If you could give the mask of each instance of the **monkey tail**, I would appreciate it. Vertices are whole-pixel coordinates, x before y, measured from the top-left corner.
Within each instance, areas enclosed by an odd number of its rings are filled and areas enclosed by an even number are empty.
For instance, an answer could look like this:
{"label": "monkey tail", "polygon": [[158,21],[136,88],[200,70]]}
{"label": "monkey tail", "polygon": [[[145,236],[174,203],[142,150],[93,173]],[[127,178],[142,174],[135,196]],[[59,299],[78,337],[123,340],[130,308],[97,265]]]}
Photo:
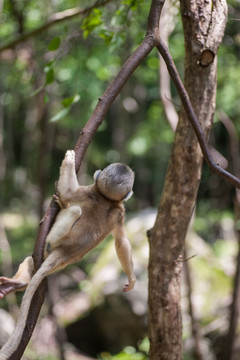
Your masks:
{"label": "monkey tail", "polygon": [[62,258],[55,252],[48,256],[39,269],[34,275],[31,280],[27,288],[23,297],[16,325],[14,330],[12,334],[6,343],[0,351],[0,360],[6,360],[11,359],[11,355],[15,352],[22,337],[23,331],[24,331],[28,314],[32,299],[38,287],[42,281],[58,264],[58,259]]}

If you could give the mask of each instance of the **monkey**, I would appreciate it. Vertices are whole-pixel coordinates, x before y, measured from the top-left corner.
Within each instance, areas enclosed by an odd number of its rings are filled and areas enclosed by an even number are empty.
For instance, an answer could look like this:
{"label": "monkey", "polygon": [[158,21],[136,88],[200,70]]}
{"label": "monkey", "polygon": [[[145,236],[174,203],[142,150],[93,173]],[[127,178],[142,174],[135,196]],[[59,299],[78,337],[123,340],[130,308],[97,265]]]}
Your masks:
{"label": "monkey", "polygon": [[18,318],[14,332],[0,351],[0,360],[8,359],[17,347],[22,335],[33,295],[43,279],[52,273],[80,260],[86,254],[100,243],[111,232],[115,239],[115,248],[122,267],[128,278],[128,283],[124,286],[123,291],[127,292],[133,289],[136,279],[133,268],[132,253],[131,246],[126,234],[124,226],[125,209],[123,203],[131,197],[133,193],[134,173],[127,165],[120,163],[111,164],[102,170],[97,170],[94,174],[94,184],[87,186],[81,186],[78,181],[75,169],[75,150],[67,150],[61,165],[55,200],[60,205],[60,210],[46,240],[44,251],[44,261],[35,274],[33,258],[29,256],[21,263],[14,278],[0,277],[0,299],[9,293],[26,289],[20,309]]}

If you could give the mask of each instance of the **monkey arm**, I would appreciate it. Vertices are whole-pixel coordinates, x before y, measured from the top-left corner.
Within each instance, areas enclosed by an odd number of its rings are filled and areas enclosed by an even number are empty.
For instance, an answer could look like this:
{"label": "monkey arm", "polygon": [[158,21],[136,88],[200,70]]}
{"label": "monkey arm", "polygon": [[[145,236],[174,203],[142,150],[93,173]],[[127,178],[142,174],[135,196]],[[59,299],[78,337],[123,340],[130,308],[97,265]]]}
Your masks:
{"label": "monkey arm", "polygon": [[124,271],[128,277],[129,283],[124,286],[123,291],[125,292],[130,291],[134,287],[136,279],[133,269],[132,253],[131,249],[131,245],[126,235],[125,231],[124,226],[119,224],[114,230],[113,233],[115,240],[115,244],[117,255]]}
{"label": "monkey arm", "polygon": [[69,197],[73,193],[77,191],[79,187],[79,185],[75,169],[75,154],[74,150],[68,150],[66,153],[60,169],[60,175],[57,186],[57,189],[60,195],[60,199],[64,206],[67,201],[68,201]]}

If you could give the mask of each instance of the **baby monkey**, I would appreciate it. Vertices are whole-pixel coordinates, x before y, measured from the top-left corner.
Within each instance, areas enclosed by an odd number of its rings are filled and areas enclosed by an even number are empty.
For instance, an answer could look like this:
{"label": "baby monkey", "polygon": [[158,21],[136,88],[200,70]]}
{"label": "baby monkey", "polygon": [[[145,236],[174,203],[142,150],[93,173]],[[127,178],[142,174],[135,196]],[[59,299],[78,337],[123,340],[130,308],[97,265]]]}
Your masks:
{"label": "baby monkey", "polygon": [[66,152],[60,171],[60,175],[57,187],[58,191],[55,199],[60,207],[60,211],[53,226],[46,239],[44,254],[44,261],[38,271],[34,275],[34,266],[32,256],[27,257],[20,265],[16,275],[12,278],[0,277],[0,299],[9,293],[27,288],[23,298],[17,323],[14,331],[10,338],[0,351],[0,360],[8,359],[16,349],[23,332],[32,298],[41,281],[50,274],[80,260],[86,254],[95,247],[110,233],[114,235],[117,254],[124,271],[128,277],[128,283],[122,291],[126,292],[134,288],[135,280],[130,243],[126,235],[124,227],[124,218],[125,212],[123,202],[131,197],[134,180],[134,173],[127,165],[119,163],[109,165],[103,171],[97,170],[94,175],[95,184],[88,186],[79,186],[75,170],[75,153],[72,149]]}

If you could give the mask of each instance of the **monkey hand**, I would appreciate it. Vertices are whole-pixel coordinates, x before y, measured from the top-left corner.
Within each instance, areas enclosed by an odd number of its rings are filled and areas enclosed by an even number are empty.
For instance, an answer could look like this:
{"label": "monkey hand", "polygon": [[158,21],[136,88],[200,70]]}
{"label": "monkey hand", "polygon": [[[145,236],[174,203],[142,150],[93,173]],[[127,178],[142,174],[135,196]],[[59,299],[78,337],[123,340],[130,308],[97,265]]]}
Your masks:
{"label": "monkey hand", "polygon": [[27,283],[13,279],[5,277],[1,276],[3,277],[0,277],[0,299],[4,298],[7,294],[20,290],[23,290],[27,285]]}
{"label": "monkey hand", "polygon": [[136,280],[135,276],[134,278],[129,279],[129,283],[124,286],[123,291],[123,292],[127,292],[133,289],[136,281]]}

